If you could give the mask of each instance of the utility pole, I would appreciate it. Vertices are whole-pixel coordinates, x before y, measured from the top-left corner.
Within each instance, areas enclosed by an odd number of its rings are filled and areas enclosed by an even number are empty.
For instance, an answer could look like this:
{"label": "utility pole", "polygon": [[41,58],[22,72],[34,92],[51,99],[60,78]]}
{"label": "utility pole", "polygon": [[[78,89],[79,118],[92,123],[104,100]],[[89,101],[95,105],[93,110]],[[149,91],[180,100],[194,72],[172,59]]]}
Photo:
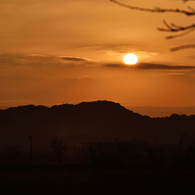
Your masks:
{"label": "utility pole", "polygon": [[29,135],[30,143],[30,165],[32,165],[32,135]]}

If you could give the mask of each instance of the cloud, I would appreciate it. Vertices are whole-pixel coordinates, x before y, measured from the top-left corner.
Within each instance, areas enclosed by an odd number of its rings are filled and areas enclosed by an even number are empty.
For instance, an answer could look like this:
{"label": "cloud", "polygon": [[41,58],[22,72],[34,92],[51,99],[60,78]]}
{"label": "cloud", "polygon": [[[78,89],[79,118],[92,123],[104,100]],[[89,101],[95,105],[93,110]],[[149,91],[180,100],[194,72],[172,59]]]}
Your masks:
{"label": "cloud", "polygon": [[0,62],[9,63],[10,61],[13,62],[19,62],[17,61],[21,62],[21,60],[26,60],[23,62],[32,61],[45,61],[46,59],[49,60],[51,59],[51,56],[42,55],[38,54],[26,54],[14,53],[11,53],[7,54],[0,54]]}
{"label": "cloud", "polygon": [[156,69],[171,70],[182,70],[191,69],[195,69],[195,66],[184,66],[176,65],[178,66],[170,65],[159,64],[147,63],[139,63],[136,67],[139,69]]}
{"label": "cloud", "polygon": [[94,46],[90,48],[94,50],[94,51],[106,53],[106,52],[121,53],[126,53],[127,51],[131,52],[129,51],[133,51],[137,50],[133,47],[135,46],[129,45],[106,45],[102,46]]}
{"label": "cloud", "polygon": [[131,68],[135,69],[152,70],[156,69],[161,70],[184,70],[195,69],[195,66],[186,66],[176,65],[178,66],[172,65],[159,64],[153,63],[139,63],[135,65],[127,65],[120,63],[112,63],[108,64],[109,63],[105,64],[106,67],[117,68]]}
{"label": "cloud", "polygon": [[124,64],[118,63],[106,63],[105,65],[106,67],[115,68],[130,68],[132,67]]}
{"label": "cloud", "polygon": [[105,52],[121,53],[121,54],[134,52],[138,55],[151,56],[159,55],[158,54],[157,52],[145,50],[141,50],[136,47],[138,47],[137,44],[132,45],[133,44],[128,45],[111,45],[97,46],[89,47],[95,51],[100,52],[107,53]]}
{"label": "cloud", "polygon": [[69,56],[54,56],[50,55],[30,54],[0,54],[0,70],[7,70],[11,71],[17,68],[17,72],[20,68],[22,71],[28,68],[29,69],[31,68],[37,70],[44,71],[45,68],[47,72],[51,69],[55,70],[59,69],[68,68],[76,66],[88,66],[95,65],[95,61],[92,60],[88,58],[75,57]]}
{"label": "cloud", "polygon": [[167,75],[174,76],[183,76],[187,73],[181,72],[172,72],[174,73],[170,73]]}
{"label": "cloud", "polygon": [[92,64],[93,62],[94,61],[88,58],[75,57],[71,56],[60,56],[60,60],[61,59],[67,62],[79,63]]}

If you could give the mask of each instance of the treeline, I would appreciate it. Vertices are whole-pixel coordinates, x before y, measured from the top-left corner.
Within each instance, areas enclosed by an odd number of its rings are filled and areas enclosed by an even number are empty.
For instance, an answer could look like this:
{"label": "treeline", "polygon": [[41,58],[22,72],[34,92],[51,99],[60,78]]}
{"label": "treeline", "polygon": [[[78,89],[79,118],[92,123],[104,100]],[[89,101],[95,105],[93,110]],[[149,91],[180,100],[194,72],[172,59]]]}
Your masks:
{"label": "treeline", "polygon": [[115,138],[115,141],[111,142],[91,142],[83,143],[80,145],[70,145],[65,141],[61,139],[52,138],[50,142],[47,146],[48,148],[48,152],[33,153],[33,148],[29,148],[29,152],[23,152],[22,146],[18,145],[8,145],[2,148],[0,156],[0,164],[5,165],[12,164],[10,165],[21,164],[40,164],[44,165],[53,164],[59,165],[72,164],[79,164],[92,165],[98,167],[113,167],[125,165],[137,165],[142,166],[161,167],[169,165],[184,167],[190,167],[195,166],[195,143],[190,138],[188,132],[183,132],[178,140],[178,144],[174,145],[163,145],[156,142],[151,143],[141,140],[134,139],[125,141],[126,140],[119,140],[119,138]]}

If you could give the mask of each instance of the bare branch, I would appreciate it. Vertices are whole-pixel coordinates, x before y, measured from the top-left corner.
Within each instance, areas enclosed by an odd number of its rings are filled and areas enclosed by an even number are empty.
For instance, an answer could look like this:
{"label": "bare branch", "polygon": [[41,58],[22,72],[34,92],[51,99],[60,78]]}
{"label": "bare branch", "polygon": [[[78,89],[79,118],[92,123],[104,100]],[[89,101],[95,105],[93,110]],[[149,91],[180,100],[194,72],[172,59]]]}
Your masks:
{"label": "bare branch", "polygon": [[184,14],[188,16],[190,16],[195,15],[195,9],[194,11],[191,7],[190,10],[191,11],[176,9],[178,8],[174,9],[165,9],[157,7],[153,9],[149,8],[143,8],[129,5],[119,2],[116,0],[110,0],[110,1],[119,5],[123,7],[125,7],[129,9],[143,11],[151,12],[162,13],[168,12],[179,13]]}
{"label": "bare branch", "polygon": [[156,28],[160,31],[169,32],[179,32],[184,31],[184,33],[181,33],[176,35],[166,36],[166,39],[170,39],[179,37],[184,36],[194,31],[195,29],[195,24],[194,24],[187,26],[183,27],[185,26],[179,26],[173,23],[169,24],[165,21],[163,21],[163,22],[167,28]]}
{"label": "bare branch", "polygon": [[11,156],[14,155],[14,156],[21,153],[22,149],[23,148],[19,145],[15,145],[11,146],[5,146],[4,149],[5,153],[6,153]]}
{"label": "bare branch", "polygon": [[191,8],[193,7],[188,6],[188,9],[192,11],[193,12],[195,12],[195,9]]}
{"label": "bare branch", "polygon": [[189,1],[195,1],[193,0],[183,0],[184,4],[185,3]]}
{"label": "bare branch", "polygon": [[191,44],[187,45],[184,45],[176,47],[170,49],[170,51],[174,52],[179,50],[191,48],[195,48],[195,44]]}
{"label": "bare branch", "polygon": [[12,145],[10,146],[9,144],[7,147],[6,145],[3,149],[6,154],[12,158],[12,164],[14,164],[15,158],[16,156],[21,154],[22,150],[22,147],[19,145]]}
{"label": "bare branch", "polygon": [[177,25],[173,23],[171,23],[172,26],[176,28],[181,28],[182,26]]}
{"label": "bare branch", "polygon": [[183,33],[182,33],[172,36],[166,36],[166,39],[178,38],[179,37],[184,36],[194,31],[195,29],[191,29],[187,31]]}
{"label": "bare branch", "polygon": [[[195,9],[189,6],[187,7],[189,11],[185,10],[177,9],[165,9],[157,7],[153,8],[154,9],[149,8],[145,8],[128,5],[120,2],[116,0],[109,0],[112,2],[117,4],[118,5],[129,9],[143,11],[157,13],[163,13],[167,12],[178,13],[184,14],[188,16],[194,16],[195,14]],[[182,33],[169,36],[166,36],[166,39],[170,39],[179,37],[184,36],[194,31],[195,29],[195,24],[194,24],[187,26],[180,26],[173,23],[169,24],[164,20],[163,22],[165,26],[165,28],[156,28],[160,31],[167,32],[182,32]],[[182,49],[193,48],[195,47],[195,45],[193,44],[185,45],[177,47],[172,48],[169,50],[173,51],[177,51]],[[184,0],[183,1],[184,3],[190,0]],[[191,1],[195,1],[193,0],[191,0]]]}
{"label": "bare branch", "polygon": [[58,158],[59,165],[60,163],[61,165],[61,160],[63,155],[65,152],[69,147],[66,143],[66,142],[60,139],[57,139],[53,138],[50,143],[49,147],[53,150],[53,152],[57,154]]}
{"label": "bare branch", "polygon": [[54,139],[54,137],[51,141],[50,145],[48,146],[53,149],[54,152],[58,155],[60,155],[64,153],[68,148],[67,144],[62,140]]}
{"label": "bare branch", "polygon": [[176,32],[183,31],[191,29],[194,29],[195,28],[195,24],[194,24],[187,26],[179,26],[175,24],[173,24],[173,23],[169,25],[165,20],[163,22],[167,28],[156,28],[160,31],[171,32]]}

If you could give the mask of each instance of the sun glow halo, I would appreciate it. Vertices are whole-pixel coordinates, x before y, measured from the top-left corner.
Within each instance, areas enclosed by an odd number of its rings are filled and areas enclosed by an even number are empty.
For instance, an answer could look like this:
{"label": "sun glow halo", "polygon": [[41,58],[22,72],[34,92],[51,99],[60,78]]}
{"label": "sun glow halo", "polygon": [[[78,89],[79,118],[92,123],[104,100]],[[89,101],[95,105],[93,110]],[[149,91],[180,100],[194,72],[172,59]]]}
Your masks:
{"label": "sun glow halo", "polygon": [[123,59],[124,63],[129,65],[133,65],[136,64],[137,60],[137,56],[135,54],[129,53],[130,54],[126,54]]}

